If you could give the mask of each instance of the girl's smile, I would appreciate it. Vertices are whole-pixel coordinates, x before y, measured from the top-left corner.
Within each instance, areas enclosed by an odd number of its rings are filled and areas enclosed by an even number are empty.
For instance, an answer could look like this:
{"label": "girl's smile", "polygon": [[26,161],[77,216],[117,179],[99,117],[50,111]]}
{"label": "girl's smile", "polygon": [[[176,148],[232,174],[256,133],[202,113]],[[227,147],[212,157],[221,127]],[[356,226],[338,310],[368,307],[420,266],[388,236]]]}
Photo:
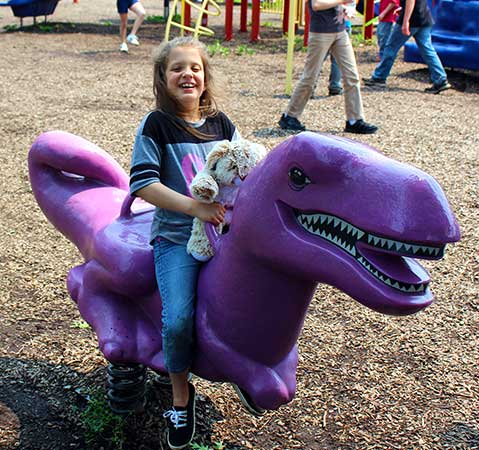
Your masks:
{"label": "girl's smile", "polygon": [[171,95],[175,97],[182,109],[181,114],[184,119],[195,121],[201,119],[199,108],[200,102],[200,98],[205,89],[203,61],[199,52],[196,48],[190,47],[178,47],[173,49],[170,55],[166,71],[167,88]]}

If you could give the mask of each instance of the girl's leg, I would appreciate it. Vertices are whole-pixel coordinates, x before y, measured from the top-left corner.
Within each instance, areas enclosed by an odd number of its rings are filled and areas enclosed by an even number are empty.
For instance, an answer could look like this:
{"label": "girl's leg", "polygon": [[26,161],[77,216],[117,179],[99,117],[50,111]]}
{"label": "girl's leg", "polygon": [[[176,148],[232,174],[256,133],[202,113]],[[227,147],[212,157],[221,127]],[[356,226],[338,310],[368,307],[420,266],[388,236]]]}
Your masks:
{"label": "girl's leg", "polygon": [[128,13],[120,13],[120,25],[119,29],[121,42],[126,44],[127,28],[128,17]]}
{"label": "girl's leg", "polygon": [[197,279],[201,264],[189,255],[186,251],[186,246],[173,243],[163,238],[160,242],[154,242],[155,269],[163,306],[162,319],[162,342],[165,366],[169,373],[173,387],[173,400],[174,406],[184,406],[188,401],[188,389],[187,374],[192,362],[193,352],[194,313],[196,300]]}
{"label": "girl's leg", "polygon": [[131,32],[131,36],[132,35],[136,36],[139,29],[144,20],[146,13],[144,8],[141,2],[139,1],[130,6],[130,10],[134,12],[136,14],[136,18],[133,25]]}

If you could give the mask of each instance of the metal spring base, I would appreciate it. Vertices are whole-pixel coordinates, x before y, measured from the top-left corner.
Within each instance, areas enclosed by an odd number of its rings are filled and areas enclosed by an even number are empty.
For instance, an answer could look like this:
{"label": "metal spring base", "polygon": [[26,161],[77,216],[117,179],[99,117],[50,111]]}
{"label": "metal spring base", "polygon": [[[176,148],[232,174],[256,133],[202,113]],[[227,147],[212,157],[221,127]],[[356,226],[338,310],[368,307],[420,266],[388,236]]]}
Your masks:
{"label": "metal spring base", "polygon": [[140,364],[116,364],[110,363],[107,368],[107,396],[110,407],[115,414],[126,414],[143,412],[145,408],[146,398],[145,399],[146,383],[146,368]]}

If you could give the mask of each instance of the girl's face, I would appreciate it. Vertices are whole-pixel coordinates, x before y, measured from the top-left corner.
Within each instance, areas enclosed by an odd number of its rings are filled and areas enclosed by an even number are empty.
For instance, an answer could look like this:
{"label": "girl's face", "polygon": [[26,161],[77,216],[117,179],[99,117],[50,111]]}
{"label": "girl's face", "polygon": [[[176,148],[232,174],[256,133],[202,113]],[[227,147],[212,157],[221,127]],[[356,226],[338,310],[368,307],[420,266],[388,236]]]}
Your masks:
{"label": "girl's face", "polygon": [[[166,76],[167,88],[169,92],[179,103],[183,108],[184,112],[194,111],[198,114],[199,108],[200,98],[205,89],[204,76],[204,69],[202,59],[198,49],[191,47],[177,47],[171,51],[166,70]],[[200,117],[195,117],[194,121]]]}

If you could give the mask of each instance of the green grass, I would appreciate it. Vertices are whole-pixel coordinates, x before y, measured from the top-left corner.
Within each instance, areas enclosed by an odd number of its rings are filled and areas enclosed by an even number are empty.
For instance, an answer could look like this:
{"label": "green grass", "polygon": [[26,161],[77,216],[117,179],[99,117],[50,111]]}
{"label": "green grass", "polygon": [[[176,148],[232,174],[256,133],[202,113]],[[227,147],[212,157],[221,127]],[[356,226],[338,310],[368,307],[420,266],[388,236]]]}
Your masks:
{"label": "green grass", "polygon": [[161,24],[166,23],[167,19],[167,18],[164,17],[159,15],[150,15],[146,17],[145,21],[149,23],[156,23]]}
{"label": "green grass", "polygon": [[88,323],[81,319],[73,321],[72,326],[72,328],[85,329],[91,328],[90,327],[90,325]]}
{"label": "green grass", "polygon": [[202,444],[192,443],[190,446],[192,450],[227,450],[223,443],[221,441],[217,442],[216,442],[210,446],[206,444]]}
{"label": "green grass", "polygon": [[116,450],[122,450],[125,442],[125,432],[124,428],[125,422],[125,417],[120,416],[113,413],[110,408],[104,394],[98,391],[91,394],[90,399],[86,408],[80,415],[80,420],[85,430],[85,442],[88,447],[105,440],[111,443]]}
{"label": "green grass", "polygon": [[7,32],[11,32],[17,30],[19,28],[17,24],[8,24],[3,27]]}
{"label": "green grass", "polygon": [[251,48],[249,47],[245,44],[239,44],[235,51],[235,54],[240,56],[245,55],[251,55],[255,53],[255,51]]}
{"label": "green grass", "polygon": [[208,52],[212,57],[217,54],[221,55],[222,56],[227,56],[229,55],[231,51],[228,47],[224,47],[220,42],[219,40],[216,40],[214,44],[211,44],[207,46]]}

